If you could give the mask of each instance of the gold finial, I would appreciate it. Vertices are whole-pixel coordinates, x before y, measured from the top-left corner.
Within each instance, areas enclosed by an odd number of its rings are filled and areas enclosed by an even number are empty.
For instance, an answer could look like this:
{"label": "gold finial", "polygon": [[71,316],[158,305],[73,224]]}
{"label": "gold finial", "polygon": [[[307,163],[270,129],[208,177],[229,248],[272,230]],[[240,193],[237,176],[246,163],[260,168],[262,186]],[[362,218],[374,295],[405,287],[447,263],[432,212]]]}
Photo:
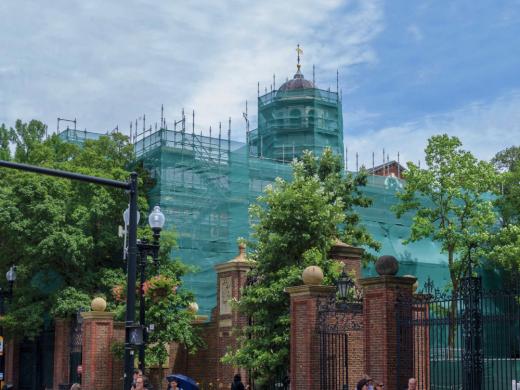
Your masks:
{"label": "gold finial", "polygon": [[297,71],[299,72],[301,67],[300,62],[300,54],[303,54],[303,50],[301,49],[299,44],[297,44],[296,53],[297,51]]}

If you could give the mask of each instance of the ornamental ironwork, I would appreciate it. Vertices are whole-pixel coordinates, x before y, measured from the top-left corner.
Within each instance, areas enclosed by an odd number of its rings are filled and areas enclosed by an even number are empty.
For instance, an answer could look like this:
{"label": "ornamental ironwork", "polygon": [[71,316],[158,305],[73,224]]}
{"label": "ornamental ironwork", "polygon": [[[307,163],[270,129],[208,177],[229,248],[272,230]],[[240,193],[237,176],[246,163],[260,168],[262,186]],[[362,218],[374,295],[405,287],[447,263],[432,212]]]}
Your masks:
{"label": "ornamental ironwork", "polygon": [[348,283],[348,291],[345,298],[341,299],[337,292],[328,297],[321,298],[318,302],[318,330],[321,332],[344,333],[351,330],[355,331],[363,329],[363,294],[361,289],[350,279],[351,282]]}

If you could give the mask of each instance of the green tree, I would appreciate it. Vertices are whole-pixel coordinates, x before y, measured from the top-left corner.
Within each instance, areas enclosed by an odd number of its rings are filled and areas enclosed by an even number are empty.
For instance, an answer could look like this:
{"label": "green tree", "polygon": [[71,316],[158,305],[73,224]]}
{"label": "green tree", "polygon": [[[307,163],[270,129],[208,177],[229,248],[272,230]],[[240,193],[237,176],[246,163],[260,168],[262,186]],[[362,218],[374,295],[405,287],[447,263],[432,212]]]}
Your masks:
{"label": "green tree", "polygon": [[308,265],[318,265],[324,270],[325,284],[332,284],[339,271],[339,264],[327,258],[327,254],[335,239],[346,237],[357,243],[366,242],[376,245],[357,224],[358,219],[352,207],[370,203],[356,189],[363,181],[350,175],[342,176],[339,158],[328,149],[320,159],[307,152],[300,162],[293,163],[293,180],[288,182],[278,178],[273,185],[268,186],[264,193],[250,209],[250,214],[253,221],[250,259],[256,261],[256,266],[249,275],[256,282],[245,287],[236,308],[251,319],[251,324],[245,328],[239,337],[239,348],[230,352],[224,357],[225,362],[252,370],[258,381],[265,381],[288,366],[289,356],[289,333],[290,327],[289,300],[284,288],[301,284],[301,273]]}
{"label": "green tree", "polygon": [[[447,255],[453,296],[455,300],[459,289],[459,282],[469,269],[469,260],[478,260],[478,256],[471,256],[472,249],[486,237],[487,233],[496,221],[490,194],[495,190],[497,183],[497,176],[492,164],[477,159],[468,151],[462,149],[462,144],[458,138],[444,134],[431,137],[425,150],[425,160],[428,167],[423,169],[408,161],[408,170],[405,174],[405,189],[397,195],[401,202],[393,208],[399,218],[407,212],[414,212],[411,234],[406,243],[428,238],[441,244],[442,249]],[[450,328],[449,345],[454,346],[454,331]],[[451,306],[451,316],[455,317],[456,304]]]}
{"label": "green tree", "polygon": [[514,146],[498,152],[492,160],[499,174],[500,184],[496,192],[495,205],[498,211],[500,218],[500,225],[496,231],[491,231],[480,251],[480,255],[488,259],[492,265],[497,266],[509,273],[516,273],[520,268],[520,147]]}
{"label": "green tree", "polygon": [[511,146],[499,152],[495,155],[491,161],[496,167],[499,171],[512,171],[519,167],[520,161],[520,146]]}
{"label": "green tree", "polygon": [[[0,269],[6,269],[12,264],[17,264],[18,270],[14,300],[2,322],[8,331],[29,337],[36,336],[52,319],[51,315],[71,316],[81,307],[85,307],[93,296],[102,295],[108,299],[110,307],[122,316],[126,308],[114,296],[114,287],[124,285],[124,263],[122,259],[122,241],[117,235],[118,225],[122,224],[122,212],[127,208],[128,198],[124,191],[101,186],[0,168]],[[144,213],[148,206],[145,194],[150,180],[140,166],[132,167],[134,160],[133,147],[126,136],[116,133],[87,142],[81,147],[64,142],[56,135],[44,139],[46,125],[34,120],[27,124],[19,120],[9,134],[16,147],[14,159],[18,161],[119,180],[127,180],[130,168],[139,170],[139,209]],[[181,324],[182,340],[189,346],[194,344],[189,320],[194,315],[185,309],[194,296],[183,290],[174,301],[181,306],[169,307],[169,316]],[[161,273],[179,286],[182,275],[189,270],[179,262],[172,262],[169,256],[176,240],[168,232],[164,231]],[[177,336],[170,331],[164,332],[158,325],[158,333],[164,339]],[[139,234],[151,235],[144,217]],[[152,268],[150,275],[159,273]]]}
{"label": "green tree", "polygon": [[9,160],[11,155],[10,150],[10,132],[3,123],[0,127],[0,160]]}
{"label": "green tree", "polygon": [[495,166],[500,173],[500,183],[497,199],[495,203],[500,214],[502,227],[505,227],[510,224],[520,224],[520,147],[513,146],[498,152],[492,160]]}
{"label": "green tree", "polygon": [[10,129],[10,135],[11,141],[16,145],[15,154],[15,161],[26,163],[31,163],[32,152],[41,145],[42,142],[46,133],[47,126],[38,120],[32,120],[28,123],[25,123],[20,120],[16,120],[15,127]]}
{"label": "green tree", "polygon": [[488,240],[486,240],[487,245],[481,250],[481,255],[490,260],[492,264],[511,273],[518,273],[520,266],[520,225],[509,224],[502,227],[496,232],[490,234]]}

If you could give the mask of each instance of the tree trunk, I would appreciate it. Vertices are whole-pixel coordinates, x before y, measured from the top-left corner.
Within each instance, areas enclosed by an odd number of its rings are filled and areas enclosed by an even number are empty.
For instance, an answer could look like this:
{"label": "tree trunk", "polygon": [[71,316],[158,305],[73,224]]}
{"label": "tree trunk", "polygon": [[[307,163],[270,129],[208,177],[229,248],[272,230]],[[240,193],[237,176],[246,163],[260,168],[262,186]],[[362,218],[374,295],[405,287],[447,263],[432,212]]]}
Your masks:
{"label": "tree trunk", "polygon": [[448,254],[449,268],[450,272],[450,276],[452,283],[452,294],[449,315],[448,343],[448,358],[453,360],[455,352],[456,331],[457,309],[458,288],[459,282],[456,275],[455,271],[453,269],[453,261],[454,251],[449,249]]}
{"label": "tree trunk", "polygon": [[449,358],[453,360],[455,353],[456,329],[457,314],[458,292],[458,282],[453,284],[453,288],[449,316],[449,325],[448,344],[448,348]]}

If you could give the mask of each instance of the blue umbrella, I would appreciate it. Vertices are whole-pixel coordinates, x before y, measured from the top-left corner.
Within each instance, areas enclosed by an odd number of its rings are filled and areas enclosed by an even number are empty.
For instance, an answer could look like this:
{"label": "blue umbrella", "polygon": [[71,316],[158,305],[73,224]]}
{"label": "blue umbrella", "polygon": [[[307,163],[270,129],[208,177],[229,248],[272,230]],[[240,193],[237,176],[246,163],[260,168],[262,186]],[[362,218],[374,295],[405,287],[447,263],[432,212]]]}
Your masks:
{"label": "blue umbrella", "polygon": [[199,390],[199,388],[197,382],[191,378],[187,376],[180,374],[171,374],[166,377],[166,378],[168,382],[173,382],[171,381],[176,380],[177,383],[182,390]]}

